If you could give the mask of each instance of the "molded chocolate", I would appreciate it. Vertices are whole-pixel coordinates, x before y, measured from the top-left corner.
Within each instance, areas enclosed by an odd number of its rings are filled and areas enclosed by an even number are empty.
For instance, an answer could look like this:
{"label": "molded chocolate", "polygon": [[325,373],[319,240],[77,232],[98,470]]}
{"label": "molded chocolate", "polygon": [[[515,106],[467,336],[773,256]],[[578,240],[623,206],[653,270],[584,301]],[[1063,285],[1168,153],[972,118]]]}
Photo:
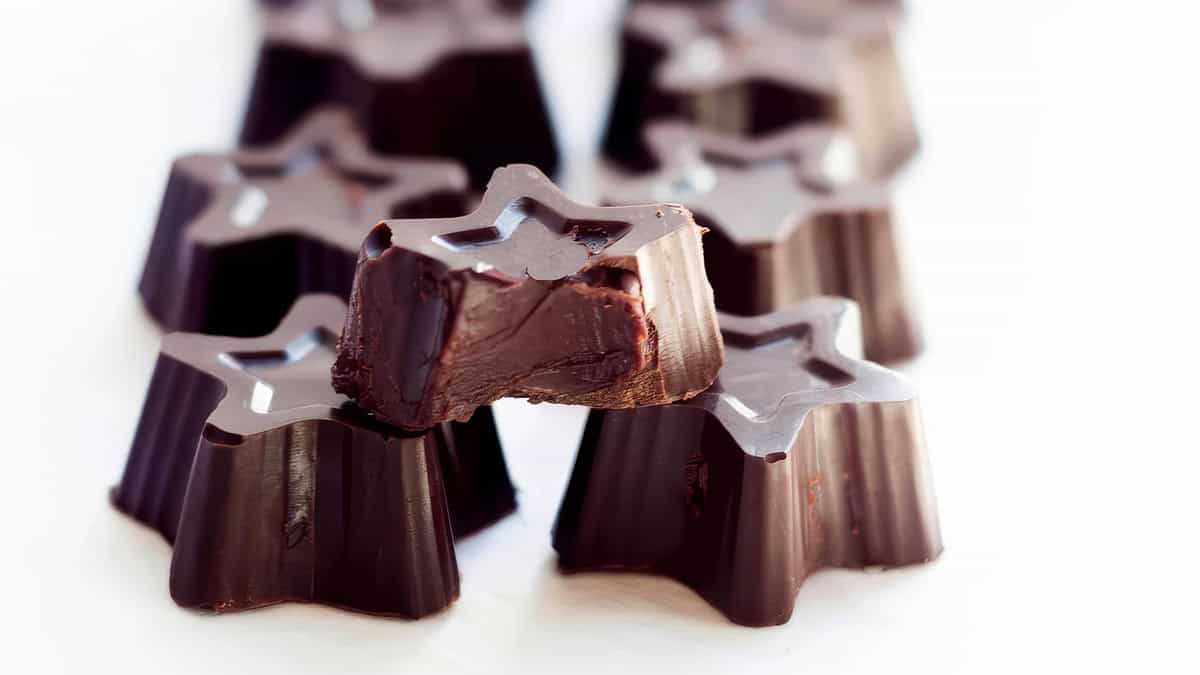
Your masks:
{"label": "molded chocolate", "polygon": [[898,2],[808,2],[724,0],[685,6],[679,3],[641,2],[632,6],[624,22],[622,59],[616,95],[603,147],[605,156],[626,168],[645,170],[653,166],[653,159],[643,142],[642,125],[666,118],[678,118],[715,131],[750,137],[775,133],[803,122],[832,122],[846,127],[857,151],[859,170],[866,176],[892,174],[914,154],[919,144],[892,38],[892,30],[902,13]]}
{"label": "molded chocolate", "polygon": [[665,121],[648,127],[647,140],[660,168],[649,173],[627,178],[613,177],[602,192],[606,203],[626,204],[668,201],[683,203],[694,212],[697,223],[710,229],[704,250],[707,270],[719,311],[742,315],[765,314],[810,296],[829,295],[848,297],[858,302],[863,311],[865,355],[873,361],[888,362],[914,357],[921,349],[921,339],[905,289],[893,222],[889,187],[877,182],[837,184],[827,180],[820,164],[835,130],[824,125],[808,125],[756,140],[742,139]]}
{"label": "molded chocolate", "polygon": [[333,377],[334,387],[383,419],[404,428],[421,428],[440,421],[468,417],[475,408],[503,396],[613,408],[664,403],[697,394],[711,383],[723,359],[711,289],[706,278],[700,244],[701,232],[686,209],[672,205],[603,208],[576,205],[533,166],[515,165],[496,170],[478,211],[459,218],[382,222],[364,241]]}
{"label": "molded chocolate", "polygon": [[346,113],[326,108],[313,114],[277,145],[259,150],[240,150],[224,155],[188,155],[174,162],[139,289],[149,313],[167,329],[241,336],[261,335],[273,329],[300,294],[324,292],[348,296],[361,239],[372,223],[389,217],[461,214],[467,211],[470,197],[465,172],[454,162],[419,159],[386,159],[368,152]]}
{"label": "molded chocolate", "polygon": [[324,103],[348,106],[373,149],[390,154],[451,157],[464,163],[475,186],[482,186],[495,167],[512,162],[528,162],[553,174],[558,162],[554,136],[520,15],[483,0],[408,3],[400,10],[370,3],[329,0],[306,0],[263,9],[264,37],[241,134],[243,145],[257,146],[277,141],[304,113]]}
{"label": "molded chocolate", "polygon": [[791,616],[798,589],[806,576],[824,567],[900,566],[933,560],[942,548],[920,417],[913,388],[902,376],[876,365],[845,356],[838,348],[854,337],[846,330],[852,302],[819,297],[769,315],[750,318],[721,315],[728,360],[711,389],[688,401],[665,406],[590,412],[576,464],[555,525],[554,542],[563,571],[620,570],[664,574],[685,583],[735,623],[759,626],[785,623]]}
{"label": "molded chocolate", "polygon": [[315,602],[373,613],[417,618],[448,606],[460,589],[451,531],[461,535],[513,511],[515,503],[490,411],[483,409],[469,422],[444,424],[423,432],[407,432],[382,424],[330,389],[328,377],[336,334],[345,316],[345,302],[330,295],[304,296],[273,333],[260,338],[234,338],[178,333],[165,336],[122,480],[111,496],[119,509],[162,533],[175,546],[170,577],[171,595],[179,605],[227,612],[288,601]]}

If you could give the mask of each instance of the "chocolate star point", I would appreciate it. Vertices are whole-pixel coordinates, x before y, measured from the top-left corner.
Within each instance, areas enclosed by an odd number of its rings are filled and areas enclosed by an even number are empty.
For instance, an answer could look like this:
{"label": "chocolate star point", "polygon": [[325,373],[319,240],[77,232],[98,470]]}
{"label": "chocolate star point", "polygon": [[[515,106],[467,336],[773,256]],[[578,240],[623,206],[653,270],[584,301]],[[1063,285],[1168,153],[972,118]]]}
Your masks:
{"label": "chocolate star point", "polygon": [[490,412],[466,423],[445,425],[413,434],[379,423],[332,390],[328,380],[336,333],[345,316],[345,302],[328,295],[303,297],[273,333],[253,339],[178,333],[166,336],[123,478],[112,494],[116,507],[160,531],[174,546],[170,592],[179,605],[225,611],[290,601],[323,603],[371,613],[418,617],[447,606],[459,593],[452,537],[504,515],[515,506]]}
{"label": "chocolate star point", "polygon": [[911,401],[917,396],[913,387],[902,375],[874,364],[849,357],[843,349],[856,350],[857,308],[852,302],[839,298],[819,297],[770,314],[752,317],[722,315],[721,324],[727,352],[727,365],[709,389],[682,405],[695,405],[709,411],[744,448],[753,448],[754,456],[765,457],[777,453],[788,453],[797,443],[797,435],[811,413],[822,406]]}
{"label": "chocolate star point", "polygon": [[282,142],[269,148],[236,151],[227,155],[190,155],[175,162],[139,289],[150,311],[167,328],[236,335],[262,334],[274,326],[298,295],[307,292],[348,293],[356,256],[362,237],[373,222],[399,214],[419,215],[437,209],[465,210],[468,192],[466,172],[452,162],[421,159],[382,158],[367,150],[347,114],[329,109],[313,114]]}
{"label": "chocolate star point", "polygon": [[915,390],[901,375],[845,355],[839,347],[853,313],[850,301],[820,297],[767,316],[742,318],[721,315],[728,359],[713,387],[693,399],[666,406],[590,413],[576,465],[556,522],[554,542],[563,570],[620,569],[666,574],[689,586],[735,622],[750,625],[784,624],[791,615],[798,589],[806,576],[824,567],[898,566],[930,561],[941,553],[941,541]]}

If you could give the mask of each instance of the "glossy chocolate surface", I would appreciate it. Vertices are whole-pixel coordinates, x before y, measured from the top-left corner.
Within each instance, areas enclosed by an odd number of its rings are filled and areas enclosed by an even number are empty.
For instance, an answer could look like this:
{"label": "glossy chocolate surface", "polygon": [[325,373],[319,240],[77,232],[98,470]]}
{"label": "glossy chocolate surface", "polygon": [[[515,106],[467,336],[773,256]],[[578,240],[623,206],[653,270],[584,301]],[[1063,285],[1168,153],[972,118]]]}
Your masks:
{"label": "glossy chocolate surface", "polygon": [[165,337],[124,474],[112,497],[116,507],[161,532],[174,546],[170,583],[171,595],[179,605],[227,612],[288,601],[324,603],[358,611],[415,618],[442,609],[456,598],[460,589],[452,537],[508,514],[516,506],[490,412],[486,409],[469,422],[445,424],[413,434],[380,423],[331,389],[328,376],[337,332],[345,316],[345,302],[330,295],[309,295],[300,300],[274,333],[260,338],[234,338],[178,333]]}
{"label": "glossy chocolate surface", "polygon": [[627,168],[646,170],[654,161],[643,141],[643,126],[656,120],[680,119],[711,130],[747,137],[770,135],[801,123],[820,121],[845,126],[854,142],[863,175],[880,176],[894,172],[915,153],[918,142],[890,33],[902,13],[895,2],[837,2],[793,3],[782,1],[729,0],[703,3],[639,2],[632,5],[624,22],[618,86],[603,146],[605,157]]}
{"label": "glossy chocolate surface", "polygon": [[744,139],[705,130],[682,123],[662,122],[650,126],[646,136],[659,168],[636,176],[612,176],[602,190],[604,203],[632,204],[662,201],[680,202],[694,212],[697,223],[710,229],[704,247],[706,267],[718,310],[740,315],[764,314],[812,296],[833,295],[854,299],[862,307],[865,356],[874,361],[887,362],[910,358],[919,352],[921,341],[904,282],[894,228],[889,186],[876,180],[839,184],[828,180],[821,163],[835,130],[825,125],[807,125],[759,139]]}
{"label": "glossy chocolate surface", "polygon": [[807,575],[824,567],[896,566],[925,562],[938,556],[942,547],[915,390],[902,376],[876,365],[845,356],[840,345],[853,345],[851,301],[818,297],[769,315],[747,318],[721,315],[728,359],[713,387],[686,402],[631,410],[592,410],[555,528],[554,541],[563,571],[618,570],[665,574],[689,586],[734,622],[749,625],[780,625],[790,618],[798,589]]}
{"label": "glossy chocolate surface", "polygon": [[389,217],[463,214],[468,208],[470,197],[465,173],[455,162],[423,159],[383,158],[367,150],[347,113],[326,108],[313,114],[277,145],[257,150],[241,150],[222,155],[188,155],[173,164],[139,290],[150,314],[167,329],[241,336],[261,335],[272,329],[301,294],[324,292],[348,296],[361,238],[375,222]]}
{"label": "glossy chocolate surface", "polygon": [[324,103],[347,106],[373,149],[390,154],[451,157],[465,164],[475,186],[482,187],[494,167],[513,162],[527,162],[553,174],[558,162],[556,145],[520,15],[483,0],[407,3],[399,9],[379,4],[330,0],[305,0],[263,9],[263,41],[241,134],[242,144],[257,146],[277,141],[304,113]]}
{"label": "glossy chocolate surface", "polygon": [[722,361],[721,343],[700,247],[701,232],[685,209],[671,205],[609,208],[582,206],[569,199],[533,166],[515,165],[496,170],[480,207],[467,217],[383,222],[364,241],[333,376],[334,387],[392,424],[419,429],[436,422],[469,416],[475,408],[504,395],[613,408],[663,403],[693,395],[710,385]]}

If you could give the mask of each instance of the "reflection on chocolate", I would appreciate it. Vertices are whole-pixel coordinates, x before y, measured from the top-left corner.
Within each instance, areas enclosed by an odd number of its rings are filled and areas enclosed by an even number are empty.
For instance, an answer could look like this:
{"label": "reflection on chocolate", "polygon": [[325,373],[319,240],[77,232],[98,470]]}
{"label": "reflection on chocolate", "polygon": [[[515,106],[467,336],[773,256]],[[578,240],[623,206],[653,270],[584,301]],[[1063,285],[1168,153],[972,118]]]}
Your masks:
{"label": "reflection on chocolate", "polygon": [[554,173],[558,161],[555,141],[520,15],[481,0],[452,0],[420,3],[399,10],[362,1],[303,0],[263,9],[264,38],[240,138],[244,145],[258,146],[278,140],[303,114],[324,103],[348,106],[373,149],[390,154],[451,157],[464,163],[475,186],[482,186],[494,167],[512,162],[527,162]]}
{"label": "reflection on chocolate", "polygon": [[664,403],[693,395],[710,385],[722,361],[721,341],[700,247],[701,232],[685,209],[668,205],[609,208],[582,206],[571,201],[533,166],[515,165],[496,170],[478,210],[460,218],[382,222],[364,241],[333,377],[335,388],[390,423],[420,429],[436,422],[467,417],[477,407],[503,396],[613,408]]}
{"label": "reflection on chocolate", "polygon": [[646,123],[667,118],[683,119],[710,130],[750,137],[773,134],[799,123],[821,121],[844,125],[853,139],[863,175],[882,176],[894,172],[916,152],[918,141],[892,39],[892,29],[902,13],[898,2],[787,3],[726,0],[719,2],[691,3],[638,2],[628,11],[622,35],[622,58],[616,95],[603,147],[606,157],[627,168],[649,169],[654,162],[643,142],[642,129]]}
{"label": "reflection on chocolate", "polygon": [[736,623],[759,626],[785,623],[791,615],[797,591],[807,575],[824,567],[897,566],[925,562],[938,556],[942,547],[915,390],[898,373],[848,357],[838,348],[851,341],[847,316],[854,304],[842,299],[816,298],[769,315],[749,318],[721,315],[728,360],[711,389],[688,401],[665,406],[590,412],[574,470],[555,525],[554,542],[563,571],[618,570],[664,574],[685,583]]}
{"label": "reflection on chocolate", "polygon": [[858,302],[863,310],[865,353],[870,360],[888,362],[909,358],[919,353],[921,340],[904,285],[894,231],[889,188],[880,182],[837,184],[828,180],[820,164],[834,131],[828,126],[807,125],[760,139],[741,139],[678,123],[663,122],[649,126],[647,140],[659,169],[633,177],[613,177],[602,191],[605,203],[634,204],[661,201],[680,202],[694,212],[698,224],[711,229],[705,240],[705,264],[719,310],[741,315],[763,314],[815,295],[846,296]]}
{"label": "reflection on chocolate", "polygon": [[262,335],[273,328],[300,294],[320,292],[348,295],[358,249],[367,228],[383,218],[457,215],[468,210],[467,176],[454,162],[422,159],[384,159],[365,149],[347,114],[326,108],[311,115],[280,143],[260,150],[240,150],[224,155],[188,155],[174,162],[139,288],[149,313],[168,329],[241,336]]}
{"label": "reflection on chocolate", "polygon": [[275,332],[261,338],[234,338],[178,333],[165,337],[121,483],[111,493],[116,507],[157,530],[175,545],[169,584],[172,596],[180,606],[230,611],[289,601],[322,603],[370,613],[417,617],[445,608],[458,596],[459,584],[451,527],[477,528],[511,511],[516,506],[490,412],[485,409],[470,422],[439,425],[426,432],[409,433],[380,423],[331,390],[328,379],[336,333],[345,317],[345,303],[332,295],[302,297]]}

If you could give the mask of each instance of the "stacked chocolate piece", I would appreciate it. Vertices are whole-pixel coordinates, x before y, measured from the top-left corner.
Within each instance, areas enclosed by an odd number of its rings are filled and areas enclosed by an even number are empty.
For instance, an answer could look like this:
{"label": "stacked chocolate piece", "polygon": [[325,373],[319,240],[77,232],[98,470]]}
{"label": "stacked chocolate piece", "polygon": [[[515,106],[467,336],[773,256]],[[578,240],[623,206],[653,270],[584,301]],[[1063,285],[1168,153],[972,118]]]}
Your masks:
{"label": "stacked chocolate piece", "polygon": [[[521,25],[522,1],[277,0],[263,3],[265,35],[239,150],[181,158],[172,169],[140,289],[152,317],[175,332],[164,341],[114,504],[173,542],[170,594],[182,606],[228,611],[290,601],[317,602],[374,614],[419,617],[447,607],[460,593],[454,539],[487,526],[517,508],[489,403],[506,396],[592,408],[552,537],[563,570],[624,569],[669,575],[688,585],[735,622],[757,626],[786,622],[804,576],[824,566],[904,565],[934,559],[941,547],[915,391],[900,375],[852,355],[902,358],[916,352],[917,337],[900,291],[887,187],[880,181],[916,147],[906,106],[898,120],[890,27],[896,6],[880,1],[636,2],[626,18],[623,68],[606,149],[624,168],[609,173],[603,207],[574,203],[550,181],[556,153]],[[831,181],[821,160],[833,137],[852,136],[866,171],[852,182]],[[694,73],[690,49],[719,55],[716,71]]]}

